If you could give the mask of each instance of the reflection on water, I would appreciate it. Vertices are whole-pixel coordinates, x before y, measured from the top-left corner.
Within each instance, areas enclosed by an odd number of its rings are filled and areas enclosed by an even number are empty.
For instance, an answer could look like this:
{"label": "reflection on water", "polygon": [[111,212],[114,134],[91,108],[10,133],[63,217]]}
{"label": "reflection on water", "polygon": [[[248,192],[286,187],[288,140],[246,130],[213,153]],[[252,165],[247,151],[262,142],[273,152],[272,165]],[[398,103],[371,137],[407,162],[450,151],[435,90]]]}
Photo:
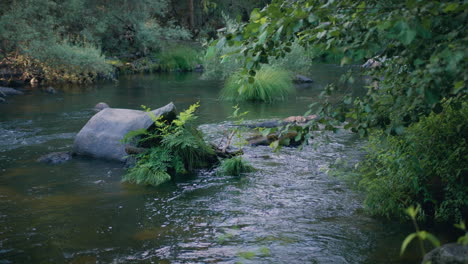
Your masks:
{"label": "reflection on water", "polygon": [[[399,242],[411,229],[389,222],[369,218],[361,213],[360,197],[338,181],[327,177],[324,172],[330,163],[338,159],[355,159],[359,154],[359,140],[349,133],[330,134],[331,143],[314,148],[310,145],[303,152],[285,147],[280,153],[272,153],[268,147],[246,148],[246,158],[259,170],[245,177],[216,176],[213,171],[201,171],[196,175],[182,177],[158,187],[137,186],[119,182],[124,171],[121,164],[84,158],[76,158],[70,162],[56,166],[52,166],[35,162],[38,157],[49,152],[69,150],[74,136],[94,113],[93,106],[99,102],[106,102],[113,107],[138,109],[142,104],[154,108],[173,101],[180,110],[197,101],[201,103],[199,124],[210,140],[219,139],[230,124],[223,122],[231,113],[233,104],[218,101],[218,93],[222,83],[218,81],[201,81],[196,74],[174,74],[170,75],[136,75],[121,78],[118,82],[106,82],[82,86],[56,86],[57,94],[48,94],[39,90],[32,90],[24,96],[11,97],[7,103],[0,105],[0,263],[233,263],[237,261],[245,263],[415,263],[414,259],[400,260],[398,256]],[[284,102],[272,104],[240,104],[242,110],[249,111],[248,119],[280,118],[305,113],[309,104],[318,100],[318,96],[325,83],[337,80],[341,68],[320,66],[311,74],[314,84],[297,88],[296,93]]]}

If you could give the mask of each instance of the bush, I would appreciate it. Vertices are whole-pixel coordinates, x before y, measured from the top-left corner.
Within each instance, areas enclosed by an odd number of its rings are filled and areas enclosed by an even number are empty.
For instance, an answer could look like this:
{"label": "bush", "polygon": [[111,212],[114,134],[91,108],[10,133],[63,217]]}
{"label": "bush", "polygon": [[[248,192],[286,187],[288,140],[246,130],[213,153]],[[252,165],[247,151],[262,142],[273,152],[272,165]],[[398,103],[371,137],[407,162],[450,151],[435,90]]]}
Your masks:
{"label": "bush", "polygon": [[178,46],[162,51],[158,57],[159,63],[158,61],[160,71],[174,71],[178,70],[183,71],[192,71],[196,65],[201,63],[200,55],[198,51],[191,47],[183,45],[178,45]]}
{"label": "bush", "polygon": [[203,79],[218,80],[224,80],[231,76],[240,69],[242,65],[240,61],[240,55],[234,55],[221,58],[223,54],[227,54],[229,53],[236,52],[237,49],[232,47],[224,47],[221,49],[217,49],[211,45],[207,50],[205,55],[203,58],[204,71],[202,77]]}
{"label": "bush", "polygon": [[[204,57],[203,58],[204,72],[202,78],[205,79],[218,79],[224,80],[231,76],[242,67],[241,59],[242,55],[237,47],[230,47],[227,45],[225,45],[220,48],[216,46],[210,45],[207,49]],[[235,20],[231,18],[226,14],[222,13],[222,17],[225,25],[224,32],[228,33],[233,31],[240,25]],[[222,56],[226,54],[231,54],[231,56]],[[218,37],[222,36],[218,33]]]}
{"label": "bush", "polygon": [[170,180],[173,174],[185,173],[197,168],[205,167],[214,157],[214,151],[205,143],[200,132],[193,127],[192,123],[195,119],[194,112],[199,105],[198,103],[193,105],[185,111],[180,113],[176,119],[169,123],[163,121],[159,118],[152,117],[155,122],[155,126],[152,130],[132,131],[125,137],[124,141],[130,141],[137,137],[141,137],[138,144],[152,146],[146,152],[136,155],[137,162],[135,167],[131,168],[123,177],[123,181],[139,184],[143,184],[156,186]]}
{"label": "bush", "polygon": [[223,160],[217,172],[218,174],[223,175],[239,176],[244,173],[254,172],[252,171],[256,170],[247,162],[240,156],[237,156],[232,158]]}
{"label": "bush", "polygon": [[360,177],[359,184],[366,192],[365,206],[373,215],[405,217],[405,209],[411,205],[420,204],[422,209],[421,218],[447,222],[457,222],[468,213],[467,173],[468,155],[467,137],[468,133],[468,105],[464,102],[459,109],[452,106],[446,106],[445,110],[439,114],[432,113],[429,117],[424,117],[417,123],[409,127],[403,136],[383,136],[382,132],[373,134],[367,147],[367,159],[359,165],[358,170]]}
{"label": "bush", "polygon": [[79,83],[86,82],[91,82],[100,76],[105,77],[110,77],[114,69],[106,60],[99,49],[91,45],[84,44],[82,45],[72,45],[66,42],[51,44],[40,42],[36,42],[27,52],[25,58],[31,61],[32,70],[36,73],[34,77],[40,77],[47,81],[62,81]]}
{"label": "bush", "polygon": [[314,55],[308,50],[298,44],[295,41],[291,46],[291,52],[287,53],[284,57],[281,57],[276,59],[272,59],[269,61],[271,65],[273,65],[283,69],[288,69],[291,73],[295,73],[307,75],[310,71],[313,63]]}
{"label": "bush", "polygon": [[255,101],[272,102],[278,100],[284,100],[293,89],[293,86],[290,73],[284,70],[268,67],[264,67],[257,72],[252,83],[243,81],[243,77],[239,71],[226,80],[225,86],[221,92],[221,98],[225,100],[234,101]]}

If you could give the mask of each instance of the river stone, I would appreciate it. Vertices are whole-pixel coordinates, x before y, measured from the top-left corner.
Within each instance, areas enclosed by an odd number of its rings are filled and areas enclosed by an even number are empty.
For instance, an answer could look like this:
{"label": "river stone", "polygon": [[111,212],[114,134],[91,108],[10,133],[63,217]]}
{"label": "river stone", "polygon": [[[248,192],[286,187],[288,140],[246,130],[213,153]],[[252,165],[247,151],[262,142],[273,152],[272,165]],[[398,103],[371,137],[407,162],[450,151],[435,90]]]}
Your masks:
{"label": "river stone", "polygon": [[55,165],[56,164],[60,164],[68,161],[72,159],[72,153],[70,152],[54,152],[44,155],[37,159],[38,162],[46,163]]}
{"label": "river stone", "polygon": [[0,94],[5,95],[23,95],[24,93],[16,89],[7,87],[0,87]]}
{"label": "river stone", "polygon": [[293,82],[298,83],[312,83],[313,81],[313,80],[303,75],[298,74],[294,76],[293,81]]}
{"label": "river stone", "polygon": [[[147,129],[154,123],[147,112],[136,110],[112,108],[106,108],[95,114],[80,131],[77,135],[74,142],[73,151],[75,154],[89,156],[99,158],[124,162],[126,158],[127,154],[125,150],[126,145],[120,142],[128,132],[144,128]],[[175,106],[172,102],[167,105],[158,109],[151,111],[156,117],[162,115],[166,119],[171,120],[175,118],[176,114],[176,110]]]}
{"label": "river stone", "polygon": [[464,246],[459,244],[454,243],[450,243],[437,248],[431,251],[424,256],[422,263],[426,263],[430,262],[432,264],[468,264],[468,246]]}
{"label": "river stone", "polygon": [[103,102],[99,102],[101,103],[96,104],[94,108],[95,111],[100,111],[106,108],[110,108],[110,107],[107,103]]}

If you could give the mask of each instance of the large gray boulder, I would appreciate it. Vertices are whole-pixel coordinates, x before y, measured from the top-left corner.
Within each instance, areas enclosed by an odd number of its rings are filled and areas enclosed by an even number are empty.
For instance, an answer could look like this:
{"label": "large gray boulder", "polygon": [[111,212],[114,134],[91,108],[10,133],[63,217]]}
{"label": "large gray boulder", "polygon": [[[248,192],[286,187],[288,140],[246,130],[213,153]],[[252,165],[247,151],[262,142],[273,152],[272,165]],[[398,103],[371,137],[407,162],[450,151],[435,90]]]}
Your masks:
{"label": "large gray boulder", "polygon": [[468,264],[468,246],[454,243],[450,243],[437,248],[431,251],[424,256],[422,263],[441,264]]}
{"label": "large gray boulder", "polygon": [[[154,123],[147,112],[137,110],[110,108],[106,108],[94,115],[80,131],[75,139],[73,149],[74,154],[124,162],[128,155],[125,150],[126,145],[120,142],[128,132],[144,128],[148,130]],[[151,111],[155,116],[163,115],[165,119],[171,120],[176,117],[176,110],[175,106],[172,102],[167,105],[158,109]]]}

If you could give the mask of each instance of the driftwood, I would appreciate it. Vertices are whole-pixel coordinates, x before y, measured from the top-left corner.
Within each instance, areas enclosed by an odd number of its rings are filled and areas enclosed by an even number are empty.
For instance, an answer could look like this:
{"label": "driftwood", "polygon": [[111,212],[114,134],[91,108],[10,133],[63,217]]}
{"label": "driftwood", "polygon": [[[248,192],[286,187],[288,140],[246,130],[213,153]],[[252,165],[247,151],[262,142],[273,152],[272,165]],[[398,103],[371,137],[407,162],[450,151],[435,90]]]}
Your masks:
{"label": "driftwood", "polygon": [[310,115],[306,116],[291,116],[287,118],[280,120],[274,120],[257,123],[249,125],[247,125],[247,127],[252,128],[271,128],[283,126],[290,124],[304,124],[311,120],[315,119],[318,117],[315,115]]}
{"label": "driftwood", "polygon": [[149,149],[145,148],[143,148],[130,145],[126,145],[125,148],[125,152],[130,155],[136,154],[140,154],[145,152]]}
{"label": "driftwood", "polygon": [[232,150],[233,151],[226,149],[228,148],[219,148],[216,144],[212,143],[210,143],[210,145],[214,151],[217,157],[218,156],[220,158],[232,158],[232,157],[244,154],[243,150],[242,149]]}
{"label": "driftwood", "polygon": [[281,136],[275,133],[268,134],[267,136],[260,135],[254,136],[250,138],[247,139],[249,145],[254,146],[268,146],[273,142],[278,140],[280,144],[280,145],[293,147],[294,146],[298,146],[302,144],[304,140],[303,136],[299,141],[294,140],[298,134],[296,131],[291,131]]}

